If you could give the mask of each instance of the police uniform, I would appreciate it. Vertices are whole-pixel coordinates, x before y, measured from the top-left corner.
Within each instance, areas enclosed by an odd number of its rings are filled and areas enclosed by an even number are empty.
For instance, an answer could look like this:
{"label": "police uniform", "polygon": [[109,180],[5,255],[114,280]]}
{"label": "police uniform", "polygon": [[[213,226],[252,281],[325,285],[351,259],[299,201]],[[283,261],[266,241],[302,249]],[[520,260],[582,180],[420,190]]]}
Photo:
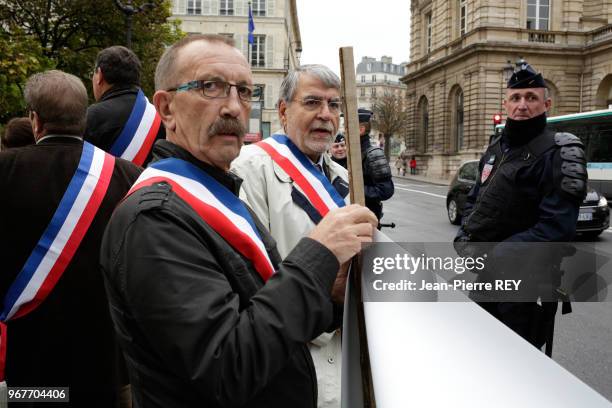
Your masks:
{"label": "police uniform", "polygon": [[[468,196],[462,224],[455,241],[460,253],[464,250],[460,244],[470,242],[565,242],[573,239],[580,204],[585,197],[587,179],[586,162],[582,144],[577,137],[568,133],[554,133],[546,128],[546,112],[530,119],[519,121],[508,118],[503,134],[492,141],[479,163],[480,177]],[[527,340],[539,348],[546,342],[550,344],[557,303],[548,303],[541,306],[534,302],[525,303],[487,302],[480,305]],[[523,61],[508,83],[508,88],[545,88],[543,77]],[[547,339],[542,333],[550,333]]]}
{"label": "police uniform", "polygon": [[[362,165],[366,205],[377,217],[380,221],[383,215],[381,201],[387,200],[393,196],[394,192],[394,187],[391,169],[382,149],[378,147],[371,146],[369,134],[365,133],[361,138]],[[362,108],[358,108],[359,123],[370,123],[373,112]]]}

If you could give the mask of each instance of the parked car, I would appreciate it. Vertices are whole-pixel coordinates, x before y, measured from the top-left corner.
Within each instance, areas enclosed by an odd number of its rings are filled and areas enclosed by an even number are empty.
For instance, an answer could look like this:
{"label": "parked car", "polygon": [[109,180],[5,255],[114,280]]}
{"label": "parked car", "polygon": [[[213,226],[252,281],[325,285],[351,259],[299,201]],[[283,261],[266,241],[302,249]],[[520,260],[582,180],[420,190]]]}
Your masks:
{"label": "parked car", "polygon": [[[592,238],[596,237],[609,227],[610,219],[610,212],[606,198],[594,189],[589,188],[587,195],[580,207],[580,210],[577,222],[576,232],[586,237]],[[479,176],[478,164],[479,160],[471,160],[462,164],[451,182],[447,195],[446,204],[448,219],[452,224],[459,225],[462,217],[467,195],[476,182]]]}

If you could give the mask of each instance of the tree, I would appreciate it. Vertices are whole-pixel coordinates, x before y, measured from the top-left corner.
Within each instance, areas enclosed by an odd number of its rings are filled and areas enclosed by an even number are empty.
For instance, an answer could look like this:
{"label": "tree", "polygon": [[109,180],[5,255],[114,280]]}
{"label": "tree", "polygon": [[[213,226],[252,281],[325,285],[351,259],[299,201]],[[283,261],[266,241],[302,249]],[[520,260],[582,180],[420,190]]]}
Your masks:
{"label": "tree", "polygon": [[[91,73],[96,54],[102,49],[112,45],[125,45],[126,36],[125,17],[112,0],[101,0],[94,2],[87,0],[4,0],[0,13],[0,26],[11,42],[18,43],[27,39],[35,42],[43,57],[55,67],[80,77],[89,88]],[[185,35],[179,30],[179,21],[167,21],[171,14],[171,0],[133,0],[135,6],[145,2],[153,2],[156,6],[147,12],[136,15],[133,20],[132,49],[139,57],[143,65],[142,84],[144,91],[150,95],[154,89],[153,81],[155,65],[166,47]]]}
{"label": "tree", "polygon": [[16,28],[13,28],[14,36],[10,37],[4,28],[0,28],[0,55],[2,55],[0,62],[0,123],[3,123],[14,117],[23,115],[25,111],[25,104],[23,100],[23,89],[28,78],[33,74],[53,67],[52,61],[44,56],[40,45],[32,38],[25,35]]}
{"label": "tree", "polygon": [[402,97],[386,91],[383,95],[374,99],[371,108],[374,113],[372,123],[373,127],[383,134],[385,142],[384,147],[385,154],[388,160],[390,159],[390,138],[394,135],[405,132],[409,124],[409,116],[406,110],[404,101]]}

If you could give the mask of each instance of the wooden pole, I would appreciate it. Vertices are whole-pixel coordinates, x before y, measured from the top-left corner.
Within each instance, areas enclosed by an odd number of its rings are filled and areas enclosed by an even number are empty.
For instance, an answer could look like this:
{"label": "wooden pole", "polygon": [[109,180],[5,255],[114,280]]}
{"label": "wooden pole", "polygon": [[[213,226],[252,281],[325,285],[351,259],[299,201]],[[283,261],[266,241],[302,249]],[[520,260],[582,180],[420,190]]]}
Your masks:
{"label": "wooden pole", "polygon": [[[350,195],[351,202],[365,206],[365,200],[358,117],[357,110],[357,97],[354,60],[352,47],[341,47],[340,52],[340,64],[342,83],[342,92],[344,111],[345,136],[347,143],[347,148]],[[359,254],[353,260],[351,268],[351,277],[354,281],[357,299],[357,314],[360,350],[360,361],[364,404],[365,408],[376,408],[370,364],[364,314],[361,281],[361,255]]]}

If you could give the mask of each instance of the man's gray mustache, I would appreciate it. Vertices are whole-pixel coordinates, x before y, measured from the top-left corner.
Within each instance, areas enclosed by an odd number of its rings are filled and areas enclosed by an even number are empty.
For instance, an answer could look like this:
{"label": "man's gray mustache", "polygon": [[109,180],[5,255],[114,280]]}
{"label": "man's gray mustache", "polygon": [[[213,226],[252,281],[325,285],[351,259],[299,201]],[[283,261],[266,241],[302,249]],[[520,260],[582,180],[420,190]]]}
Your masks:
{"label": "man's gray mustache", "polygon": [[224,135],[231,134],[235,135],[239,137],[243,137],[246,131],[244,124],[237,119],[229,118],[220,118],[213,123],[208,132],[208,136],[213,136],[222,134]]}

